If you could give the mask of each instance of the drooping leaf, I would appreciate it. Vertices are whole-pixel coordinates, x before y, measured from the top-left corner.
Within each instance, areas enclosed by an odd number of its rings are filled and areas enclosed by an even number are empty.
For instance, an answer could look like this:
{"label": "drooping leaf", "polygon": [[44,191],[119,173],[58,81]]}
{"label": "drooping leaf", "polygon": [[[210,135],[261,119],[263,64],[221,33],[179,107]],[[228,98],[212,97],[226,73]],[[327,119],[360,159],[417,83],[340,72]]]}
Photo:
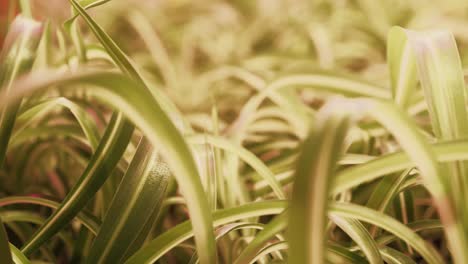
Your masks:
{"label": "drooping leaf", "polygon": [[388,61],[393,99],[396,103],[398,105],[404,109],[406,109],[409,105],[416,89],[417,82],[416,75],[416,65],[414,55],[411,49],[411,46],[407,39],[406,35],[399,28],[393,27],[388,34],[387,45],[387,59]]}
{"label": "drooping leaf", "polygon": [[443,259],[437,251],[427,242],[409,228],[393,218],[389,216],[371,209],[369,209],[363,206],[352,204],[335,202],[330,207],[330,214],[357,219],[377,226],[393,234],[407,243],[417,251],[424,258],[427,263],[436,264],[444,263]]}

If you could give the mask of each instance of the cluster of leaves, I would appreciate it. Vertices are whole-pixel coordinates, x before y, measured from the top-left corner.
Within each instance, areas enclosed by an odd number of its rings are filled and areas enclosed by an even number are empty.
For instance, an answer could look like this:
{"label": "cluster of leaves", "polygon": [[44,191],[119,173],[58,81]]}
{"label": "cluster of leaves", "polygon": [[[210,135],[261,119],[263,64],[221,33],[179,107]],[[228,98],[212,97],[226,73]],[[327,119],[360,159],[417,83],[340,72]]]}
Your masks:
{"label": "cluster of leaves", "polygon": [[[137,1],[130,9],[126,1],[92,0],[69,0],[71,11],[66,21],[35,21],[39,9],[26,0],[19,0],[19,14],[13,18],[16,1],[11,1],[7,35],[0,56],[0,253],[1,263],[289,263],[468,263],[468,155],[468,117],[463,65],[466,57],[462,51],[468,43],[466,3],[456,0],[433,1],[429,6],[422,1],[374,0],[313,1],[274,0],[254,1]],[[445,29],[440,31],[408,31],[436,26]]]}

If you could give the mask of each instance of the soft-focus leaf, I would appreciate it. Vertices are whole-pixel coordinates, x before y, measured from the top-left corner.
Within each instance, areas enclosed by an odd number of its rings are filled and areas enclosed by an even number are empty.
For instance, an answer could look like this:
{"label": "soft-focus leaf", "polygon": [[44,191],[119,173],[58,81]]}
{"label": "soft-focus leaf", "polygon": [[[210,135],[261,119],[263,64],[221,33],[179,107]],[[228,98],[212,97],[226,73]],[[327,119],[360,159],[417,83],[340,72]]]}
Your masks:
{"label": "soft-focus leaf", "polygon": [[302,153],[298,161],[295,176],[295,180],[290,209],[289,231],[289,261],[293,263],[322,263],[325,257],[326,242],[325,227],[326,225],[329,190],[332,183],[335,171],[336,165],[344,149],[344,141],[347,131],[349,120],[346,114],[333,112],[332,108],[334,104],[329,104],[318,116],[318,121],[317,128],[312,131],[302,147]]}
{"label": "soft-focus leaf", "polygon": [[288,212],[284,212],[277,216],[265,226],[263,230],[256,234],[255,238],[251,241],[248,245],[237,258],[234,263],[239,264],[250,263],[255,257],[257,252],[264,244],[278,233],[282,231],[287,227],[288,223]]}
{"label": "soft-focus leaf", "polygon": [[[10,249],[12,253],[13,261],[16,264],[27,264],[31,263],[21,251],[13,245],[11,243],[10,245]],[[3,255],[2,256],[3,258]]]}
{"label": "soft-focus leaf", "polygon": [[2,256],[2,258],[5,263],[5,264],[9,264],[13,263],[12,256],[11,251],[10,253],[10,248],[8,240],[8,237],[2,220],[0,217],[0,252]]}
{"label": "soft-focus leaf", "polygon": [[[16,78],[28,71],[31,67],[34,59],[33,55],[38,44],[42,26],[39,22],[18,15],[11,26],[10,30],[6,37],[4,46],[0,55],[0,85],[3,93],[8,93],[12,91],[11,84]],[[2,108],[0,115],[0,169],[3,165],[7,148],[10,136],[15,123],[16,115],[21,103],[18,102],[14,103],[10,103]]]}

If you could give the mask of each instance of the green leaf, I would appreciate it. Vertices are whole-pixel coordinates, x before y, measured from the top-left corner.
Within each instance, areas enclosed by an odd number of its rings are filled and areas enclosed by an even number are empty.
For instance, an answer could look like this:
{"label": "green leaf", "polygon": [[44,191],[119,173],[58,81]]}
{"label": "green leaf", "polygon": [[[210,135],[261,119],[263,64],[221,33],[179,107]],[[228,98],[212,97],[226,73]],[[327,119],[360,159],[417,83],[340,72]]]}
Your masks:
{"label": "green leaf", "polygon": [[[0,198],[0,207],[16,204],[32,204],[45,206],[54,209],[60,208],[60,204],[56,202],[43,198],[24,196],[9,196],[11,197]],[[99,228],[102,222],[89,212],[83,209],[76,217],[76,219],[89,229],[93,234],[97,234]]]}
{"label": "green leaf", "polygon": [[268,183],[277,197],[280,199],[285,199],[285,195],[280,184],[275,178],[273,174],[267,166],[258,158],[253,154],[246,149],[241,146],[235,144],[228,140],[218,136],[208,135],[192,135],[187,138],[189,143],[196,144],[201,144],[208,143],[216,147],[236,154],[243,160],[258,172]]}
{"label": "green leaf", "polygon": [[[415,162],[411,160],[407,153],[401,151],[397,151],[374,159],[366,163],[354,166],[338,173],[333,187],[332,188],[332,194],[336,194],[386,175],[400,171],[415,166]],[[468,152],[465,151],[468,147],[468,140],[458,140],[436,143],[432,144],[431,147],[439,162],[445,162],[461,160],[468,160]]]}
{"label": "green leaf", "polygon": [[[29,211],[25,210],[2,210],[0,213],[0,217],[2,218],[5,223],[12,224],[12,222],[24,222],[31,223],[39,225],[43,225],[45,221],[45,219],[40,215],[34,212]],[[62,239],[66,246],[70,245],[71,241],[67,234],[64,232],[60,232],[59,231],[58,236]]]}
{"label": "green leaf", "polygon": [[[34,20],[18,16],[13,22],[7,35],[5,41],[4,46],[0,55],[0,81],[1,91],[5,93],[11,92],[12,88],[11,86],[15,78],[26,72],[31,68],[33,61],[33,55],[39,42],[40,34],[42,29],[42,25]],[[3,106],[0,115],[0,169],[3,165],[9,141],[15,123],[16,115],[21,103],[17,102]]]}
{"label": "green leaf", "polygon": [[328,243],[327,248],[326,257],[327,263],[333,264],[334,263],[347,263],[360,264],[367,263],[366,259],[360,255],[356,253],[349,250],[349,249],[334,243]]}
{"label": "green leaf", "polygon": [[349,120],[346,114],[341,114],[332,110],[335,104],[331,103],[318,113],[317,127],[311,131],[309,136],[302,146],[302,152],[298,162],[295,174],[295,181],[290,205],[289,236],[289,261],[292,263],[323,263],[325,259],[326,245],[325,241],[326,235],[325,236],[329,190],[338,160],[341,156],[344,149],[344,140],[347,132]]}
{"label": "green leaf", "polygon": [[154,62],[158,66],[158,70],[160,71],[166,86],[171,89],[177,89],[178,82],[175,68],[169,56],[167,51],[162,42],[158,36],[154,31],[151,24],[145,16],[141,12],[133,11],[128,15],[128,19],[130,23],[135,29],[141,37],[147,48]]}
{"label": "green leaf", "polygon": [[170,174],[169,169],[165,163],[159,160],[157,151],[155,151],[147,139],[143,138],[138,145],[136,152],[128,169],[117,190],[110,207],[107,212],[100,229],[92,245],[86,263],[116,263],[124,261],[123,257],[131,246],[139,247],[135,243],[135,241],[148,221],[155,220],[151,218],[154,211],[159,211],[162,203]]}
{"label": "green leaf", "polygon": [[[111,1],[112,0],[81,0],[79,1],[80,5],[84,6],[84,9],[87,10],[104,4]],[[66,21],[64,22],[64,26],[65,28],[70,26],[75,20],[75,19],[79,17],[79,14],[76,14],[74,15]]]}
{"label": "green leaf", "polygon": [[92,148],[94,151],[96,149],[99,143],[99,133],[95,123],[93,119],[89,115],[82,107],[75,103],[63,97],[56,98],[45,100],[31,107],[24,111],[18,116],[17,121],[21,126],[16,129],[15,133],[19,132],[36,120],[40,118],[57,107],[57,106],[61,106],[67,108],[72,113],[82,129]]}
{"label": "green leaf", "polygon": [[393,234],[407,243],[412,247],[430,264],[439,264],[444,263],[443,259],[435,249],[427,242],[409,228],[393,218],[389,216],[371,209],[369,209],[363,206],[352,204],[335,202],[330,207],[330,214],[360,220],[377,226]]}
{"label": "green leaf", "polygon": [[[414,231],[414,232],[418,232],[428,230],[437,230],[443,231],[443,225],[437,220],[421,220],[407,224],[407,227]],[[388,235],[383,235],[377,238],[377,242],[379,246],[387,245],[388,244],[396,240],[398,238],[391,234]]]}
{"label": "green leaf", "polygon": [[[111,119],[98,147],[78,181],[62,202],[59,207],[47,220],[39,229],[31,239],[23,246],[22,251],[25,255],[29,255],[40,247],[44,243],[64,227],[73,218],[82,210],[110,175],[126,148],[133,131],[133,127],[124,118],[122,114],[114,114]],[[47,84],[41,88],[50,87]]]}
{"label": "green leaf", "polygon": [[435,134],[439,139],[446,140],[451,140],[463,138],[468,136],[468,113],[465,106],[466,98],[466,94],[463,73],[457,47],[453,35],[445,31],[419,32],[407,30],[400,28],[394,28],[393,31],[400,31],[400,34],[406,34],[415,55],[419,78],[424,92]]}
{"label": "green leaf", "polygon": [[288,244],[284,241],[279,241],[281,242],[276,242],[269,245],[261,249],[260,251],[255,257],[249,264],[254,263],[263,257],[267,256],[267,255],[272,253],[276,251],[288,249]]}
{"label": "green leaf", "polygon": [[[387,176],[380,180],[378,184],[374,189],[371,195],[366,204],[366,208],[367,207],[384,213],[391,201],[393,200],[400,190],[401,186],[409,174],[412,170],[412,167],[399,174]],[[374,237],[377,231],[378,230],[372,227],[370,230],[371,235]]]}
{"label": "green leaf", "polygon": [[[124,263],[129,264],[134,264],[153,263],[166,253],[184,241],[192,237],[194,232],[191,223],[188,221],[185,222],[174,227],[157,237],[139,250],[129,259]],[[286,208],[286,201],[265,201],[263,202],[255,202],[242,205],[238,207],[220,210],[213,213],[214,225],[215,227],[243,219],[265,215],[279,214]]]}
{"label": "green leaf", "polygon": [[417,82],[416,75],[416,64],[411,45],[408,41],[405,33],[399,28],[393,27],[388,34],[387,45],[387,59],[389,67],[391,85],[393,98],[396,104],[406,110],[416,89]]}
{"label": "green leaf", "polygon": [[[396,28],[403,33],[399,34],[406,34],[415,54],[419,78],[424,92],[434,133],[439,140],[454,140],[468,137],[468,113],[466,107],[467,96],[462,66],[454,36],[446,31],[418,32]],[[448,241],[455,263],[464,263],[468,261],[468,254],[465,249],[468,245],[468,231],[465,226],[468,222],[468,214],[464,205],[468,197],[468,162],[458,162],[446,165],[443,170],[449,170],[453,176],[448,179],[452,202],[458,219],[454,226],[458,233],[459,239],[451,238]]]}
{"label": "green leaf", "polygon": [[27,18],[33,18],[31,4],[30,5],[30,0],[19,0],[19,4],[22,15],[23,15]]}
{"label": "green leaf", "polygon": [[366,207],[370,208],[375,209],[381,212],[385,212],[385,210],[390,202],[395,196],[399,190],[401,185],[412,170],[412,168],[406,170],[398,175],[391,175],[383,178],[375,188],[370,197],[366,205]]}
{"label": "green leaf", "polygon": [[383,264],[383,261],[377,245],[365,227],[358,220],[351,218],[341,217],[331,214],[330,219],[347,234],[360,248],[366,257],[368,261],[372,264],[376,263]]}
{"label": "green leaf", "polygon": [[2,256],[2,258],[5,263],[5,264],[9,264],[13,263],[12,257],[12,253],[10,251],[9,242],[7,234],[1,218],[0,219],[0,252]]}
{"label": "green leaf", "polygon": [[[236,139],[242,140],[245,132],[248,126],[254,119],[254,114],[265,99],[270,97],[275,101],[273,96],[280,90],[295,88],[309,89],[331,93],[337,93],[352,97],[356,97],[387,98],[391,96],[386,89],[374,85],[363,81],[330,74],[318,74],[290,75],[273,81],[268,85],[258,94],[250,99],[243,107],[235,123],[230,128],[230,133],[234,135]],[[302,109],[292,106],[295,115],[301,115],[301,122],[306,124],[307,130],[310,116],[302,114]],[[281,104],[283,109],[288,109],[288,105]],[[284,99],[285,95],[281,94],[276,96]]]}
{"label": "green leaf", "polygon": [[[29,264],[30,262],[19,249],[14,246],[15,245],[10,244],[10,249],[12,253],[13,261],[16,264]],[[2,256],[3,258],[3,253]]]}
{"label": "green leaf", "polygon": [[[167,162],[179,184],[182,193],[186,199],[191,214],[191,218],[199,235],[210,233],[210,237],[214,240],[211,224],[207,229],[207,219],[211,218],[207,201],[192,157],[185,141],[155,100],[144,87],[121,75],[111,72],[103,72],[85,73],[81,71],[76,74],[71,73],[54,75],[46,74],[41,76],[32,76],[14,88],[16,96],[28,94],[36,91],[43,90],[53,85],[61,84],[60,89],[70,89],[73,83],[89,84],[83,87],[89,95],[93,96],[115,108],[120,110],[141,129],[154,145],[160,147],[160,152]],[[80,198],[80,202],[90,197],[83,197],[81,193],[76,193],[75,199]],[[203,240],[200,246],[210,242]],[[131,86],[134,90],[126,89]],[[0,105],[4,101],[0,99]],[[108,159],[114,155],[108,155]],[[204,264],[202,256],[200,260]],[[9,96],[4,98],[8,100]]]}
{"label": "green leaf", "polygon": [[[248,222],[236,222],[234,223],[228,224],[224,226],[223,226],[216,230],[217,235],[216,236],[216,241],[219,242],[219,240],[228,235],[232,232],[234,231],[246,229],[252,229],[263,230],[263,224],[252,223]],[[194,264],[198,263],[198,257],[196,253],[193,254],[189,264]]]}
{"label": "green leaf", "polygon": [[266,225],[263,230],[256,234],[255,237],[241,253],[237,258],[234,263],[237,264],[244,264],[251,263],[254,258],[255,258],[256,254],[265,244],[267,242],[277,234],[285,229],[288,225],[288,221],[289,213],[285,211],[281,214],[277,216]]}
{"label": "green leaf", "polygon": [[[154,145],[162,145],[164,154],[170,167],[174,173],[182,193],[187,199],[187,204],[195,230],[195,239],[200,258],[200,262],[204,264],[216,262],[216,246],[213,233],[212,222],[208,200],[204,194],[202,185],[193,158],[190,153],[188,147],[179,132],[161,108],[160,104],[164,105],[164,101],[160,99],[159,102],[152,102],[156,111],[152,113],[160,116],[159,121],[165,124],[161,127],[155,124],[159,131],[159,136],[150,135],[148,129],[144,133],[148,136]],[[122,51],[114,42],[75,0],[69,0],[72,5],[85,21],[98,39],[121,70],[132,79],[137,81],[141,91],[140,96],[153,98],[143,80]],[[133,106],[137,106],[139,102],[135,101]],[[140,129],[145,130],[142,126]],[[115,109],[119,109],[118,105]],[[146,122],[142,120],[140,122]]]}
{"label": "green leaf", "polygon": [[363,107],[369,115],[370,115],[385,127],[396,139],[400,145],[408,154],[415,163],[421,174],[424,184],[431,194],[433,198],[445,227],[446,234],[452,253],[461,264],[465,258],[461,248],[465,244],[466,240],[462,219],[458,215],[449,190],[449,184],[443,174],[440,166],[432,149],[425,139],[419,132],[415,124],[408,116],[393,105],[386,102],[369,99],[359,99],[359,107]]}
{"label": "green leaf", "polygon": [[386,247],[379,250],[387,264],[416,264],[416,262],[414,261],[408,256],[400,252],[389,247]]}

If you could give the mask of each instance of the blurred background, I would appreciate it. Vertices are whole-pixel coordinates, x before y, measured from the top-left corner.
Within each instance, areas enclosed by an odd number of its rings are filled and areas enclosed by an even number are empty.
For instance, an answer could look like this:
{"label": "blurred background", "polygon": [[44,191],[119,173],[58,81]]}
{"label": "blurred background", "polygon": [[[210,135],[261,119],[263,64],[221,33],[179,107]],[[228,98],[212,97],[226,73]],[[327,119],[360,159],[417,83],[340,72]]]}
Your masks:
{"label": "blurred background", "polygon": [[[94,17],[111,35],[122,48],[143,67],[154,73],[153,77],[164,77],[174,84],[177,80],[180,90],[172,89],[174,97],[194,90],[185,88],[184,80],[193,81],[190,77],[222,65],[235,65],[249,68],[267,78],[285,70],[304,69],[331,69],[351,73],[357,73],[372,81],[388,80],[385,62],[386,49],[385,44],[387,31],[391,25],[398,25],[412,29],[449,29],[457,39],[464,66],[466,63],[466,46],[468,42],[468,2],[457,0],[386,0],[382,1],[366,0],[255,0],[233,0],[229,1],[207,0],[117,0],[107,1],[81,0],[83,6],[96,2],[106,2],[90,10]],[[53,26],[60,27],[70,17],[71,9],[67,0],[31,0],[35,19],[49,20]],[[147,54],[148,49],[159,49],[153,45],[160,45],[167,53],[167,59],[158,59],[171,65],[170,73],[158,73]],[[0,0],[1,36],[5,34],[9,20],[14,14],[18,4],[12,0]],[[209,94],[198,91],[184,98],[183,108],[200,108]],[[149,30],[153,31],[155,36],[143,33]],[[152,47],[147,46],[148,41],[152,41]],[[233,93],[243,93],[237,89]],[[159,43],[154,43],[155,37]]]}

